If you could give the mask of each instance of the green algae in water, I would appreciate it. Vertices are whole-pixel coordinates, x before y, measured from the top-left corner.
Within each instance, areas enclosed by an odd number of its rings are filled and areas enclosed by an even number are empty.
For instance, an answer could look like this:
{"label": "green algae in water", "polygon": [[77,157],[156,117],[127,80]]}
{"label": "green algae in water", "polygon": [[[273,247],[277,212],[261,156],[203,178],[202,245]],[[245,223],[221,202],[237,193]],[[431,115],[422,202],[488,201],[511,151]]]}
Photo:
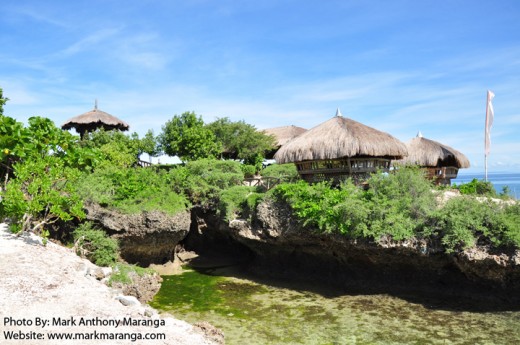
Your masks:
{"label": "green algae in water", "polygon": [[248,302],[247,296],[264,291],[265,289],[259,285],[235,282],[227,278],[203,274],[193,271],[187,271],[180,275],[163,276],[163,282],[159,292],[150,304],[151,306],[160,310],[174,312],[179,310],[188,309],[192,312],[209,312],[229,316],[245,318],[249,317],[248,312],[252,307]]}
{"label": "green algae in water", "polygon": [[382,344],[520,344],[520,312],[482,313],[438,310],[432,309],[387,295],[346,295],[330,298],[314,293],[262,285],[249,280],[207,275],[189,270],[181,275],[164,277],[163,285],[151,304],[154,308],[172,313],[178,318],[191,322],[207,321],[224,331],[227,344]]}
{"label": "green algae in water", "polygon": [[150,304],[152,307],[164,310],[174,310],[188,308],[193,311],[205,312],[211,310],[214,306],[218,306],[222,304],[222,298],[221,293],[214,287],[218,282],[223,280],[223,278],[212,276],[199,274],[192,271],[186,271],[182,275],[164,276],[161,288],[159,292]]}

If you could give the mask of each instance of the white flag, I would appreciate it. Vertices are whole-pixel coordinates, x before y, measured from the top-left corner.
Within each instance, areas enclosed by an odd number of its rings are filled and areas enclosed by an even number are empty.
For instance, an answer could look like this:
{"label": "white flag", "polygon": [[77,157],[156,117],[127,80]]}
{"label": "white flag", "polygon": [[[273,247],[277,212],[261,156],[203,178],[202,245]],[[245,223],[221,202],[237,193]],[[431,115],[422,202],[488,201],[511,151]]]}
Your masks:
{"label": "white flag", "polygon": [[492,91],[488,90],[487,93],[486,117],[485,124],[485,156],[489,155],[490,149],[490,131],[493,123],[494,115],[494,111],[492,103],[492,101],[495,96],[495,95]]}

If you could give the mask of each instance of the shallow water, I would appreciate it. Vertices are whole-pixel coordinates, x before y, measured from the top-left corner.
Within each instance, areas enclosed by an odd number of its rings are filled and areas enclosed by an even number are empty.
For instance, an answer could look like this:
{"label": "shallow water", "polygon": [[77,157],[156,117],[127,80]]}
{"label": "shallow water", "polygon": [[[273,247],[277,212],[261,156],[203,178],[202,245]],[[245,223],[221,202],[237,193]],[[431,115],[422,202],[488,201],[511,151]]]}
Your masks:
{"label": "shallow water", "polygon": [[234,277],[225,272],[227,276],[209,275],[194,271],[186,271],[182,275],[165,276],[161,289],[151,304],[155,308],[168,312],[181,319],[191,322],[207,321],[224,331],[227,344],[401,344],[520,344],[520,311],[484,313],[433,309],[388,295],[348,295],[336,293],[320,293],[280,287],[280,284],[261,284],[248,279]]}

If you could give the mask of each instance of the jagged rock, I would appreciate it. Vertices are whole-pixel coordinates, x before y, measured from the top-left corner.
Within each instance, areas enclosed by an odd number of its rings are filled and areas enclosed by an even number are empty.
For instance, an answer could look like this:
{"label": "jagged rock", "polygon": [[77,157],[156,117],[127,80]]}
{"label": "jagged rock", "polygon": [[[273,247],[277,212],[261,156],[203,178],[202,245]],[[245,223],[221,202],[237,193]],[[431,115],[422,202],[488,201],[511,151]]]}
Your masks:
{"label": "jagged rock", "polygon": [[419,293],[429,296],[435,294],[444,294],[455,297],[460,296],[493,298],[520,301],[520,251],[512,252],[491,253],[488,247],[479,247],[469,250],[447,254],[439,240],[414,238],[403,241],[396,241],[389,237],[384,237],[377,242],[366,239],[353,239],[337,234],[325,234],[310,227],[303,226],[296,218],[287,204],[267,199],[259,205],[253,220],[235,219],[228,223],[215,221],[213,216],[200,213],[197,224],[203,224],[197,231],[207,233],[213,244],[219,232],[222,239],[230,238],[251,250],[254,254],[253,270],[258,274],[274,275],[286,279],[302,279],[337,285],[349,289],[364,291],[372,290],[377,293],[391,291],[413,295]]}
{"label": "jagged rock", "polygon": [[459,253],[455,257],[455,262],[458,268],[471,280],[484,280],[492,282],[504,288],[515,288],[520,289],[520,263],[518,259],[519,250],[509,253],[493,253],[489,247],[485,246],[470,248]]}
{"label": "jagged rock", "polygon": [[110,267],[104,267],[94,266],[86,269],[85,276],[90,276],[98,280],[103,280],[108,278],[112,273],[112,268]]}
{"label": "jagged rock", "polygon": [[159,290],[161,286],[162,279],[157,273],[140,275],[134,272],[129,272],[128,276],[132,282],[128,284],[125,284],[118,282],[111,283],[113,288],[121,290],[123,294],[135,297],[142,303],[146,303],[152,300],[155,295]]}
{"label": "jagged rock", "polygon": [[173,251],[178,242],[184,238],[189,231],[191,219],[191,214],[187,211],[181,212],[173,216],[165,214],[161,212],[155,211],[129,215],[105,208],[93,203],[87,203],[85,207],[88,220],[93,221],[107,230],[110,235],[119,240],[120,250],[122,258],[126,261],[130,263],[138,264],[145,267],[152,263],[162,264],[173,259]]}

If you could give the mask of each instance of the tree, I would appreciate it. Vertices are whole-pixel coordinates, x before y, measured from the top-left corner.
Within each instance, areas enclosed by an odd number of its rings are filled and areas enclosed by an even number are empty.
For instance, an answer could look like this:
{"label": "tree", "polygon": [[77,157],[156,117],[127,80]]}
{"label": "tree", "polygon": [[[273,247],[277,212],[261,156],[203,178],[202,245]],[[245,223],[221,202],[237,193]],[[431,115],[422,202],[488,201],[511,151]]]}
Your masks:
{"label": "tree", "polygon": [[3,97],[3,90],[4,89],[0,88],[0,116],[3,116],[3,107],[5,104],[9,99]]}
{"label": "tree", "polygon": [[12,173],[12,165],[16,162],[20,160],[20,155],[23,155],[22,151],[25,147],[24,143],[28,142],[29,138],[29,134],[23,125],[23,124],[10,117],[4,116],[0,116],[0,176],[7,179],[8,175]]}
{"label": "tree", "polygon": [[75,218],[83,218],[82,202],[76,193],[73,187],[80,175],[79,170],[65,165],[63,160],[55,156],[45,156],[25,161],[21,161],[14,164],[14,173],[16,177],[9,180],[2,194],[2,200],[0,206],[0,215],[11,217],[11,224],[15,230],[39,232],[48,237],[48,231],[45,227],[60,219],[66,221]]}
{"label": "tree", "polygon": [[1,156],[2,162],[2,167],[6,172],[6,177],[3,188],[0,192],[0,216],[12,218],[11,225],[16,230],[39,231],[44,235],[48,234],[46,226],[60,219],[65,220],[83,217],[82,204],[73,187],[79,176],[79,162],[86,162],[81,157],[82,151],[77,144],[77,138],[67,132],[57,128],[51,120],[39,117],[31,117],[27,127],[11,118],[2,115],[0,119],[0,143],[3,147]]}
{"label": "tree", "polygon": [[275,139],[271,136],[265,134],[259,131],[252,125],[248,124],[243,121],[233,122],[226,117],[218,119],[206,126],[215,134],[217,139],[221,144],[223,148],[221,155],[228,158],[235,159],[242,159],[249,164],[256,165],[263,160],[266,152],[272,150],[275,146]]}
{"label": "tree", "polygon": [[188,161],[204,158],[215,158],[220,151],[220,146],[216,139],[214,134],[209,128],[205,127],[202,118],[197,116],[194,112],[185,112],[179,116],[177,114],[163,126],[161,135],[159,137],[159,142],[163,152],[171,156],[179,156],[181,160]]}
{"label": "tree", "polygon": [[50,155],[56,156],[63,160],[66,166],[84,167],[90,164],[91,160],[86,159],[86,151],[82,150],[77,144],[77,137],[56,127],[54,123],[49,119],[41,117],[32,117],[28,119],[29,125],[26,127],[21,123],[8,116],[0,116],[0,172],[2,177],[12,173],[12,167],[16,162],[32,160],[44,157]]}
{"label": "tree", "polygon": [[101,165],[117,166],[122,167],[129,167],[133,166],[137,163],[139,154],[140,141],[136,132],[129,136],[117,130],[106,131],[102,128],[92,132],[90,132],[85,135],[81,142],[84,147],[87,147],[100,152],[102,157]]}
{"label": "tree", "polygon": [[155,136],[154,135],[153,130],[148,130],[144,137],[140,139],[139,150],[140,154],[143,153],[147,153],[149,156],[151,162],[151,158],[158,155],[160,153],[160,149],[158,146],[157,140]]}

